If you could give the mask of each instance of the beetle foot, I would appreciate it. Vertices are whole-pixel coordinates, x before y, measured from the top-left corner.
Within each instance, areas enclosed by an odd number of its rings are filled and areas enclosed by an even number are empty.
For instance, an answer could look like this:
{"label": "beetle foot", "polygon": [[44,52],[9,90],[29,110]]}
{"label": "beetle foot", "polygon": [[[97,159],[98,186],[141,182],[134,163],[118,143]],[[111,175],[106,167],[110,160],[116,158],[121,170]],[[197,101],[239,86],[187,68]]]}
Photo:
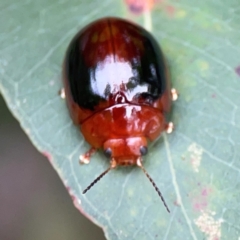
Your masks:
{"label": "beetle foot", "polygon": [[63,99],[67,98],[66,97],[65,93],[65,89],[63,87],[60,91],[59,89],[59,96]]}
{"label": "beetle foot", "polygon": [[96,149],[94,148],[90,148],[89,151],[84,154],[79,156],[79,163],[82,164],[89,164],[91,156],[96,152]]}
{"label": "beetle foot", "polygon": [[178,99],[178,95],[179,95],[176,89],[174,88],[171,89],[172,101],[176,101]]}
{"label": "beetle foot", "polygon": [[172,133],[172,132],[174,128],[174,124],[171,122],[169,122],[166,126],[166,131],[168,134]]}

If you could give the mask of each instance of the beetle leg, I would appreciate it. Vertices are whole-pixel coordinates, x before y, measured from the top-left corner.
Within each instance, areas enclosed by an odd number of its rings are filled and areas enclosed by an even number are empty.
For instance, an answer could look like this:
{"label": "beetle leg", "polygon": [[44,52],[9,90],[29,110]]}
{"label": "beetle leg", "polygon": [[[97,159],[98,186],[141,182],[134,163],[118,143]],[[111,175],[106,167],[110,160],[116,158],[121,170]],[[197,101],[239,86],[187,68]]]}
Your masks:
{"label": "beetle leg", "polygon": [[178,93],[176,89],[174,88],[171,89],[172,101],[176,101],[178,98]]}
{"label": "beetle leg", "polygon": [[79,156],[79,163],[82,164],[88,164],[90,161],[91,156],[96,152],[96,149],[92,147],[93,148],[91,148],[84,154]]}
{"label": "beetle leg", "polygon": [[174,126],[172,122],[170,122],[166,124],[166,131],[168,134],[172,133],[172,132],[174,128]]}
{"label": "beetle leg", "polygon": [[65,93],[65,89],[63,88],[59,90],[59,96],[63,99],[65,99],[66,98]]}

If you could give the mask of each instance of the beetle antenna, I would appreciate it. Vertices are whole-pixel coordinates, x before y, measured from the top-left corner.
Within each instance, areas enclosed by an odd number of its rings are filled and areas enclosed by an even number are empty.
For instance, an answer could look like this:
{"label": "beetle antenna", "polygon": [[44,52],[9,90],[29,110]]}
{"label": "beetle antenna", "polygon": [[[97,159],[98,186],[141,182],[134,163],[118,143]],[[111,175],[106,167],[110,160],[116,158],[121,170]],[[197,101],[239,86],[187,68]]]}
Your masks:
{"label": "beetle antenna", "polygon": [[146,176],[152,184],[158,194],[162,201],[165,207],[170,214],[170,211],[162,195],[162,194],[157,186],[153,180],[150,176],[145,169],[142,164],[141,158],[138,158],[137,162],[137,166],[139,166],[143,171]]}
{"label": "beetle antenna", "polygon": [[102,173],[88,186],[82,193],[84,194],[94,186],[98,181],[112,169],[116,167],[116,161],[113,159],[111,162],[111,164],[109,168],[107,169]]}

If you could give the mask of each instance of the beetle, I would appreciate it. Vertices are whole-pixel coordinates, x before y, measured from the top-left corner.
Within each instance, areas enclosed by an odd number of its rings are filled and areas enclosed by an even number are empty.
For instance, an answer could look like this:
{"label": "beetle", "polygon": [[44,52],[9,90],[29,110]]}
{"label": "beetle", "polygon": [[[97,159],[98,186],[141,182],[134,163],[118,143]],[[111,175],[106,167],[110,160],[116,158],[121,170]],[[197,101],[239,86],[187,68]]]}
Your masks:
{"label": "beetle", "polygon": [[112,17],[107,17],[92,22],[78,32],[71,42],[67,50],[63,64],[63,82],[67,105],[74,123],[78,126],[86,141],[91,145],[91,149],[86,153],[80,156],[80,163],[89,163],[91,155],[98,149],[103,149],[105,154],[110,160],[110,167],[105,171],[82,192],[85,193],[110,170],[118,166],[127,165],[136,165],[141,168],[153,185],[168,211],[170,212],[159,189],[143,167],[142,157],[148,153],[147,142],[156,140],[163,131],[171,132],[174,124],[166,122],[167,116],[171,108],[171,102],[177,98],[177,93],[175,89],[171,89],[168,70],[164,56],[157,42],[149,32],[140,26],[123,19]]}

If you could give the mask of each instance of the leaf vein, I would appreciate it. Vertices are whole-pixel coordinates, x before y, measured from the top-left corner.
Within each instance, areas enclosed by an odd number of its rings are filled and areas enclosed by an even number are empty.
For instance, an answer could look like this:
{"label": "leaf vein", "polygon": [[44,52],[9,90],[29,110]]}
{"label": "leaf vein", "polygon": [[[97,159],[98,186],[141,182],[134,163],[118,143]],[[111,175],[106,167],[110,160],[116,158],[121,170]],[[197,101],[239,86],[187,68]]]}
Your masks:
{"label": "leaf vein", "polygon": [[196,240],[197,240],[197,238],[193,229],[191,221],[187,214],[186,210],[183,204],[182,199],[180,192],[180,191],[176,178],[175,170],[174,168],[172,159],[170,150],[169,143],[167,139],[166,133],[164,133],[163,136],[166,150],[168,162],[169,162],[170,170],[172,178],[172,182],[176,193],[177,199],[177,201],[181,207],[181,210],[188,226],[190,231],[190,233],[193,239]]}

